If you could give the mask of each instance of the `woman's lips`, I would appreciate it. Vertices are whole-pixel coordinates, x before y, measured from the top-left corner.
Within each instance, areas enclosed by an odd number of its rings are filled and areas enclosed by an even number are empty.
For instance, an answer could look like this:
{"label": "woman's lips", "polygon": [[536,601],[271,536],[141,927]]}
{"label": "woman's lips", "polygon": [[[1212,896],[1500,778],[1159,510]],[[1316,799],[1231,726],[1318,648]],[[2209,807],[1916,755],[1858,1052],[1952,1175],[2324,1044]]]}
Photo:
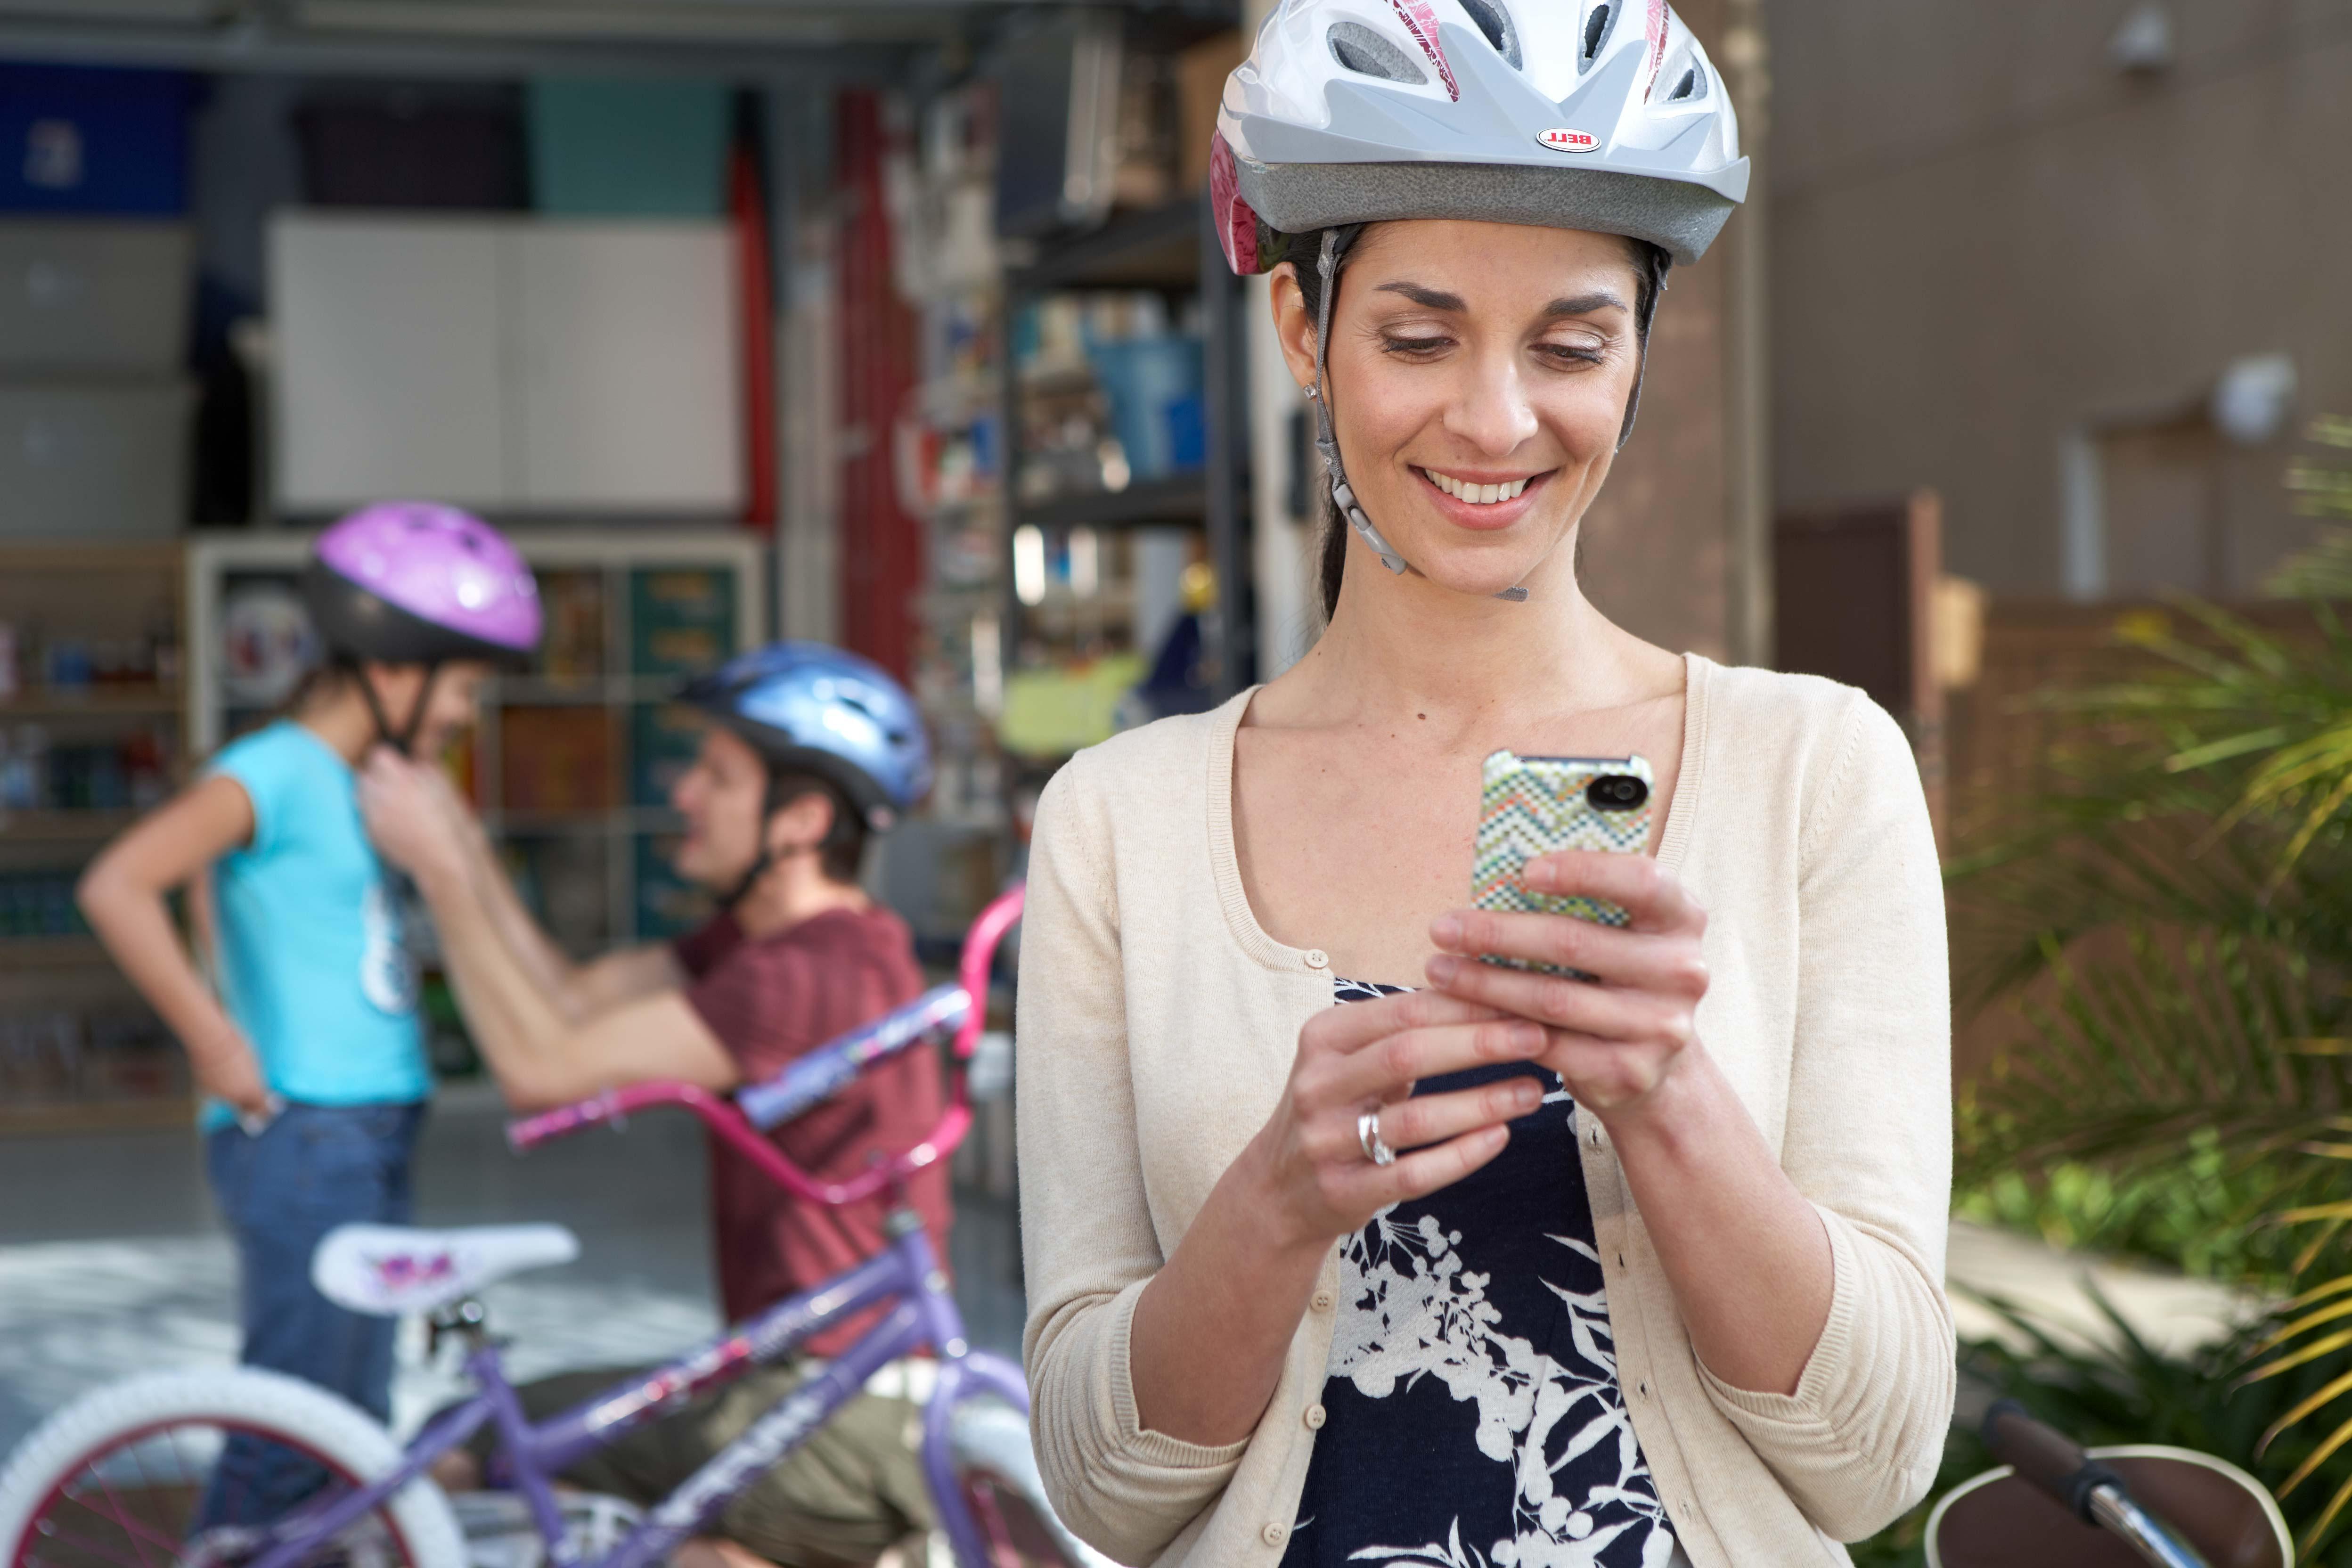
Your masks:
{"label": "woman's lips", "polygon": [[[1458,526],[1475,531],[1493,531],[1508,527],[1525,515],[1538,493],[1551,476],[1551,471],[1506,479],[1486,479],[1481,477],[1416,467],[1412,470],[1441,513]],[[1475,502],[1448,492],[1432,475],[1444,474],[1454,482],[1524,486],[1515,498],[1486,502]]]}

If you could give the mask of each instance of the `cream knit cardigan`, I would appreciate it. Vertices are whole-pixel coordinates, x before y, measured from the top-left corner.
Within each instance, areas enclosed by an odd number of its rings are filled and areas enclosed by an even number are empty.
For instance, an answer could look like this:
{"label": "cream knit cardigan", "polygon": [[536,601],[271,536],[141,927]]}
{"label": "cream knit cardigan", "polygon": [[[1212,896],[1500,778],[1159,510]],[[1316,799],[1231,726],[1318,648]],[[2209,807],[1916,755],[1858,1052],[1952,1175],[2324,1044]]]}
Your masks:
{"label": "cream knit cardigan", "polygon": [[[1895,722],[1860,692],[1820,679],[1719,666],[1689,656],[1684,758],[1659,856],[1710,915],[1704,945],[1713,982],[1697,1015],[1699,1035],[1828,1231],[1835,1276],[1829,1320],[1792,1395],[1736,1390],[1699,1363],[1602,1126],[1583,1120],[1579,1149],[1600,1244],[1622,1388],[1662,1500],[1696,1568],[1845,1563],[1839,1542],[1866,1536],[1925,1495],[1937,1470],[1954,1401],[1954,1337],[1942,1284],[1949,1181],[1948,995],[1939,867],[1913,757]],[[1256,924],[1239,876],[1231,816],[1234,742],[1248,693],[1211,713],[1160,721],[1079,754],[1055,776],[1038,805],[1020,962],[1016,1099],[1034,1436],[1049,1497],[1076,1532],[1120,1562],[1230,1568],[1278,1563],[1303,1489],[1333,1332],[1338,1263],[1328,1258],[1263,1418],[1247,1440],[1202,1447],[1139,1426],[1129,1379],[1129,1328],[1137,1298],[1283,1092],[1302,1023],[1334,1001],[1328,956],[1276,942]]]}

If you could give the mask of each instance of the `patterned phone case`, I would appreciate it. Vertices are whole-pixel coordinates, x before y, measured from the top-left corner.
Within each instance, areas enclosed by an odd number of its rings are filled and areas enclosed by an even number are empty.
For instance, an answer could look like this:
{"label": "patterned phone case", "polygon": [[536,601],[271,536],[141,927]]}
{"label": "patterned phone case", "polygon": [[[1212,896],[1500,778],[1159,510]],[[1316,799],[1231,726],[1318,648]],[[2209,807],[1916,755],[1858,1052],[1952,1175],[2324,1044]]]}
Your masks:
{"label": "patterned phone case", "polygon": [[[1584,897],[1537,894],[1525,888],[1518,876],[1529,858],[1565,848],[1641,854],[1647,846],[1652,820],[1653,772],[1644,758],[1523,758],[1503,749],[1486,757],[1483,768],[1482,805],[1474,866],[1472,900],[1476,908],[1503,911],[1555,913],[1619,927],[1628,922],[1628,912],[1613,903]],[[1626,809],[1602,810],[1591,803],[1586,792],[1597,778],[1628,775],[1641,781],[1641,803]],[[1570,968],[1487,954],[1486,963],[1588,980],[1595,976]]]}

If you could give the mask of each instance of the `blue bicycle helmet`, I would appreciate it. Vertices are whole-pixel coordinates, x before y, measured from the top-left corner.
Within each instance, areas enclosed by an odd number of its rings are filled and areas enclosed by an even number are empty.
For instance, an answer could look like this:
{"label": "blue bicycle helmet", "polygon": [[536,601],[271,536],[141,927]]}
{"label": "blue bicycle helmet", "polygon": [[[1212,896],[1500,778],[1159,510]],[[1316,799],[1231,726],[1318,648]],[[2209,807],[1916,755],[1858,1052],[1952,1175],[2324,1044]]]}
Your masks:
{"label": "blue bicycle helmet", "polygon": [[929,747],[920,716],[911,698],[891,676],[867,659],[825,644],[786,640],[739,656],[716,670],[688,681],[676,699],[723,724],[760,751],[774,770],[812,773],[840,788],[876,832],[886,829],[925,795],[933,780]]}

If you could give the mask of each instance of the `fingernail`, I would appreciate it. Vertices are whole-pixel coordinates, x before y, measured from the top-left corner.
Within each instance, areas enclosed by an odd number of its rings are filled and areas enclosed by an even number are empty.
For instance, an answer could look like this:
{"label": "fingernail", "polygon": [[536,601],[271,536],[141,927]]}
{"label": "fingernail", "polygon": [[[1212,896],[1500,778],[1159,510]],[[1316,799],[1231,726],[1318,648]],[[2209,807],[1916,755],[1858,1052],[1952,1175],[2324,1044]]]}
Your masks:
{"label": "fingernail", "polygon": [[1540,1089],[1533,1082],[1523,1081],[1513,1089],[1513,1098],[1516,1104],[1524,1109],[1531,1108],[1540,1102],[1542,1096]]}
{"label": "fingernail", "polygon": [[1430,960],[1426,967],[1426,972],[1433,983],[1441,985],[1450,983],[1454,977],[1459,968],[1460,961],[1451,956],[1441,954]]}
{"label": "fingernail", "polygon": [[1442,947],[1450,947],[1459,942],[1462,936],[1462,922],[1457,917],[1449,915],[1440,917],[1432,923],[1433,941]]}
{"label": "fingernail", "polygon": [[1525,885],[1532,889],[1540,890],[1551,888],[1557,879],[1557,869],[1552,864],[1545,860],[1537,860],[1529,863],[1524,868],[1522,879]]}
{"label": "fingernail", "polygon": [[1509,1043],[1514,1048],[1525,1051],[1531,1051],[1540,1048],[1545,1039],[1545,1033],[1541,1026],[1529,1023],[1523,1022],[1511,1026],[1508,1037]]}

